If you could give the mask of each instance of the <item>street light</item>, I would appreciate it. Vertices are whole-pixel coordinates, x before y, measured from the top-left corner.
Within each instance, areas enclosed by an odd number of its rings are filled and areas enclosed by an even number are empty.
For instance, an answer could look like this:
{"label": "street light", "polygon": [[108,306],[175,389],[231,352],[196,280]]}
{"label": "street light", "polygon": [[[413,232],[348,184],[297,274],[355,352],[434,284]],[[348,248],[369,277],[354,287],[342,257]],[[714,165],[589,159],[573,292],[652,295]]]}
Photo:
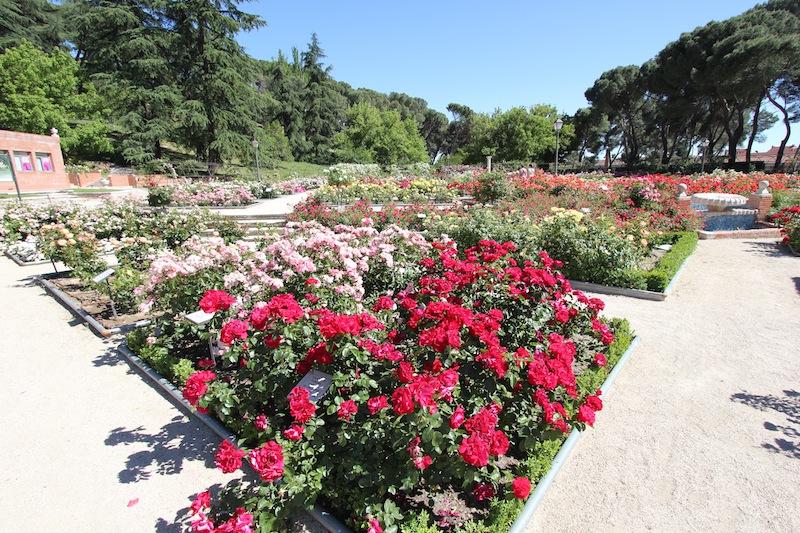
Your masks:
{"label": "street light", "polygon": [[558,166],[559,144],[559,140],[560,132],[562,128],[564,123],[562,119],[558,118],[554,123],[554,127],[556,134],[556,143],[555,166],[555,174],[558,174]]}
{"label": "street light", "polygon": [[704,173],[704,168],[706,156],[707,151],[710,143],[708,139],[705,139],[701,144],[702,148],[701,163],[701,174]]}
{"label": "street light", "polygon": [[252,141],[252,145],[255,151],[256,160],[257,172],[257,177],[260,182],[260,178],[261,180],[258,153],[259,142],[255,139]]}

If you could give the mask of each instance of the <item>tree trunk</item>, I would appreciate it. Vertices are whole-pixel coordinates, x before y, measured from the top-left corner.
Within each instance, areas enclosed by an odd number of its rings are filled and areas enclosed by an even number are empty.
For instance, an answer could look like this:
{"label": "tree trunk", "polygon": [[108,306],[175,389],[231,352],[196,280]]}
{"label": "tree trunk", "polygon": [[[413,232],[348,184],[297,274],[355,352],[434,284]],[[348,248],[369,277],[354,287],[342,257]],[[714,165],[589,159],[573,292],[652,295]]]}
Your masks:
{"label": "tree trunk", "polygon": [[770,101],[783,115],[783,120],[786,130],[786,134],[781,143],[777,154],[773,168],[773,171],[778,171],[782,163],[782,160],[786,146],[790,137],[791,129],[789,115],[786,108],[778,104],[769,91],[767,93],[767,97]]}
{"label": "tree trunk", "polygon": [[751,133],[749,137],[746,153],[746,162],[749,164],[751,161],[751,157],[752,147],[756,136],[758,132],[758,120],[759,118],[761,105],[763,101],[764,94],[762,93],[755,108],[753,116],[753,121]]}

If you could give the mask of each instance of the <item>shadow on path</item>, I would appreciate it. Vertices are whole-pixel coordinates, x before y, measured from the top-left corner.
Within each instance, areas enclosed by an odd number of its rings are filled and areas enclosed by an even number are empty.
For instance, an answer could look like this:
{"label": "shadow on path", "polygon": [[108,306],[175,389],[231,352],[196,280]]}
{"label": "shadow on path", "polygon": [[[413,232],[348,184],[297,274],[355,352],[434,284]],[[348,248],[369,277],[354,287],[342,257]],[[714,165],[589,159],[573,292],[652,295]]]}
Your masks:
{"label": "shadow on path", "polygon": [[750,241],[745,242],[750,247],[744,251],[746,251],[770,257],[780,257],[789,255],[788,248],[780,245],[776,242]]}
{"label": "shadow on path", "polygon": [[794,277],[792,279],[795,285],[796,291],[799,295],[800,293],[800,277]]}
{"label": "shadow on path", "polygon": [[731,396],[732,401],[738,402],[763,411],[773,410],[786,415],[788,425],[778,425],[768,421],[764,421],[764,428],[770,431],[777,432],[782,436],[775,437],[774,442],[764,442],[762,447],[772,452],[781,454],[800,459],[800,392],[792,390],[783,390],[784,397],[769,395],[755,395],[744,392],[736,393]]}
{"label": "shadow on path", "polygon": [[[170,521],[162,517],[157,520],[154,529],[158,533],[182,533],[186,530],[184,525],[187,520],[192,521],[194,520],[188,503],[187,506],[177,511],[173,520]],[[223,487],[218,483],[204,489],[209,491],[212,495],[213,500]],[[195,493],[187,498],[187,502],[192,503],[199,493]],[[228,483],[229,486],[233,481]]]}
{"label": "shadow on path", "polygon": [[158,431],[154,433],[145,431],[142,426],[130,429],[121,427],[113,429],[105,441],[105,445],[114,446],[129,444],[145,444],[147,449],[134,452],[128,457],[125,468],[117,475],[121,483],[132,483],[148,479],[154,475],[172,475],[180,473],[186,460],[203,461],[206,467],[213,469],[216,445],[213,439],[209,439],[207,431],[196,423],[181,415],[175,417]]}

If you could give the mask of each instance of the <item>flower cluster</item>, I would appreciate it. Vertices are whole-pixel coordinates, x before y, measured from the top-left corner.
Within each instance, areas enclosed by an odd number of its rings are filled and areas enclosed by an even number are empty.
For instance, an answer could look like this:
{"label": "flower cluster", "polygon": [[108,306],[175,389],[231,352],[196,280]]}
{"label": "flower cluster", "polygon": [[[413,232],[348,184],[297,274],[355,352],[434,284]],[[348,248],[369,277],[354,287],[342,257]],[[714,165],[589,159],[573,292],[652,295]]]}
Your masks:
{"label": "flower cluster", "polygon": [[[537,261],[515,258],[515,245],[486,240],[460,253],[452,242],[434,243],[420,262],[417,276],[399,290],[357,295],[341,292],[336,297],[353,302],[334,311],[312,298],[278,292],[263,301],[241,302],[220,289],[204,293],[203,306],[224,316],[220,335],[228,351],[214,372],[199,370],[185,384],[184,395],[193,405],[212,411],[238,433],[242,448],[223,443],[216,459],[223,471],[236,471],[245,455],[264,483],[284,480],[268,507],[290,500],[295,493],[311,499],[324,487],[307,483],[311,471],[327,480],[325,490],[357,492],[364,507],[351,509],[356,516],[371,515],[369,527],[377,531],[386,516],[387,487],[411,496],[424,478],[427,486],[448,485],[456,478],[472,480],[467,492],[483,502],[505,495],[524,500],[532,487],[527,475],[508,467],[524,459],[527,443],[549,433],[593,424],[603,402],[580,378],[588,367],[601,368],[599,361],[614,335],[598,315],[604,304],[577,292],[557,269],[559,263],[542,252]],[[297,382],[313,370],[330,377],[315,395]],[[304,286],[316,290],[319,277],[297,256],[294,269],[303,271]]]}
{"label": "flower cluster", "polygon": [[774,214],[769,217],[770,221],[781,226],[782,243],[791,245],[795,251],[800,251],[800,206],[796,205],[788,207],[782,208],[779,212]]}

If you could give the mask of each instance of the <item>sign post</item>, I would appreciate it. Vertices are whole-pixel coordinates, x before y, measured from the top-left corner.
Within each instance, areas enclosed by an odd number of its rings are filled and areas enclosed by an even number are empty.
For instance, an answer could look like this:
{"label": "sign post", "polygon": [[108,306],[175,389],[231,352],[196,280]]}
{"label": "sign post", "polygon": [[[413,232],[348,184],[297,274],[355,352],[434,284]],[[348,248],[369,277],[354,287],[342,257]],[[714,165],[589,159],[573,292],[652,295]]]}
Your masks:
{"label": "sign post", "polygon": [[19,202],[22,202],[19,186],[17,182],[11,158],[8,153],[0,151],[0,182],[13,182],[16,190]]}

